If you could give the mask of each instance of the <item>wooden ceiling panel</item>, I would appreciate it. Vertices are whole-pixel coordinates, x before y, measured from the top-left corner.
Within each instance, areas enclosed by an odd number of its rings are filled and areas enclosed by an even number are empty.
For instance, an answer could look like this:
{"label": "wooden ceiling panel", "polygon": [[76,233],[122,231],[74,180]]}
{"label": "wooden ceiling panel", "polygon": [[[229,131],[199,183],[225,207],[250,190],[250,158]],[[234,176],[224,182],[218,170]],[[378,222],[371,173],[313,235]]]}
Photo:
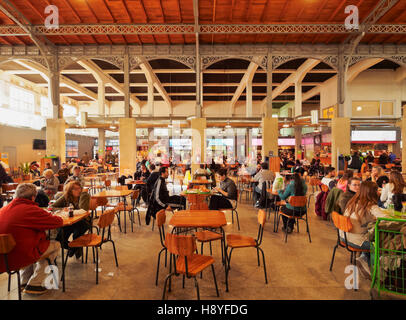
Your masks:
{"label": "wooden ceiling panel", "polygon": [[[199,0],[199,21],[203,24],[219,23],[217,24],[232,23],[250,24],[257,23],[282,23],[287,24],[310,23],[343,23],[347,16],[344,12],[344,8],[350,4],[359,6],[361,22],[367,16],[380,0],[244,0]],[[188,0],[61,0],[16,0],[12,3],[34,24],[42,24],[44,19],[44,8],[50,4],[58,5],[61,24],[96,23],[194,23],[193,1]],[[185,35],[112,35],[50,36],[50,41],[58,45],[77,44],[180,44],[184,43],[191,44],[195,43],[195,36],[191,34]],[[260,35],[216,34],[199,36],[203,43],[341,43],[348,35],[321,34],[317,35],[281,35],[275,34]],[[380,21],[380,23],[399,23],[406,22],[406,1],[400,1]],[[374,36],[367,35],[361,43],[399,43],[403,41],[398,35]],[[1,38],[0,43],[15,45],[29,45],[34,44],[29,37],[20,37],[8,36]],[[0,13],[0,24],[15,24],[2,13]]]}

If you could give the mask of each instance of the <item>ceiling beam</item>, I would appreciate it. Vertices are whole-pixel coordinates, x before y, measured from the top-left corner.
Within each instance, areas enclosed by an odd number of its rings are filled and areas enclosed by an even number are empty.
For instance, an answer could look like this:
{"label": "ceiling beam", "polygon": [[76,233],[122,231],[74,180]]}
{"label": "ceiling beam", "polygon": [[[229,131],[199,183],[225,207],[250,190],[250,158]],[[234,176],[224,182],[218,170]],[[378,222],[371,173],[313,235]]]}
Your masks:
{"label": "ceiling beam", "polygon": [[[196,33],[195,24],[186,24],[181,24],[61,24],[58,29],[48,29],[42,25],[33,25],[30,29],[32,33],[22,24],[17,26],[9,25],[4,25],[0,26],[0,36],[37,36],[70,35],[143,35],[172,34],[186,34],[193,35]],[[356,32],[345,28],[344,24],[341,23],[337,24],[206,24],[198,25],[198,34],[288,34],[359,34]],[[406,24],[378,24],[376,25],[371,25],[365,28],[365,33],[384,34],[406,34]],[[399,1],[397,0],[390,0],[393,2]]]}
{"label": "ceiling beam", "polygon": [[140,66],[141,70],[144,72],[148,82],[153,84],[154,86],[161,95],[164,100],[168,105],[170,109],[172,113],[172,102],[168,94],[160,81],[154,72],[154,71],[149,63],[149,62],[144,59],[143,59],[139,66]]}
{"label": "ceiling beam", "polygon": [[251,62],[248,67],[237,88],[234,94],[230,103],[230,114],[232,115],[234,111],[235,105],[242,93],[246,87],[247,83],[252,81],[253,78],[258,67],[259,66],[255,63]]}
{"label": "ceiling beam", "polygon": [[[293,84],[298,81],[302,81],[305,75],[316,66],[320,63],[320,60],[312,59],[307,59],[297,70],[295,73],[293,73],[287,78],[278,86],[274,89],[272,91],[272,100],[279,96],[280,95],[289,87]],[[266,105],[267,98],[265,98],[262,102],[262,106]]]}
{"label": "ceiling beam", "polygon": [[[373,59],[369,59],[361,61],[355,64],[348,69],[347,74],[347,81],[348,83],[354,80],[361,72],[366,70],[376,64],[384,60],[385,59],[377,58],[371,58]],[[328,82],[333,81],[337,82],[337,76],[333,76],[333,77],[329,79],[312,89],[308,91],[302,95],[302,100],[303,102],[319,94],[320,94],[322,86],[326,84]]]}
{"label": "ceiling beam", "polygon": [[[103,69],[100,68],[97,64],[90,60],[80,60],[76,62],[90,72],[97,80],[110,84],[111,87],[123,95],[124,95],[124,84],[119,83],[119,82],[109,75],[105,73]],[[141,101],[137,98],[135,94],[131,94],[130,97],[130,103],[134,108],[136,107],[141,108]]]}
{"label": "ceiling beam", "polygon": [[[229,87],[237,87],[239,83],[204,83],[203,86],[206,87],[222,87],[220,86]],[[195,87],[195,82],[187,83],[183,83],[171,82],[169,83],[161,83],[164,87],[168,86],[191,87]],[[148,87],[148,83],[131,83],[129,87]],[[316,86],[321,84],[321,82],[302,82],[302,86]],[[98,83],[79,83],[84,87],[98,87]],[[252,83],[252,87],[266,87],[266,83]],[[46,87],[49,85],[46,83],[37,83],[38,86]],[[36,74],[38,73],[30,70],[29,74]],[[273,86],[277,86],[282,83],[272,83]],[[111,87],[108,83],[105,85]],[[8,74],[14,74],[12,72]]]}
{"label": "ceiling beam", "polygon": [[[246,69],[207,69],[202,71],[203,73],[208,74],[244,74],[246,71]],[[191,69],[154,69],[154,74],[161,73],[195,73],[195,71]],[[67,69],[60,72],[66,74],[90,74],[91,72],[87,70],[83,69]],[[308,72],[311,73],[318,73],[316,74],[325,73],[337,73],[337,71],[333,69],[316,69]],[[104,69],[103,72],[107,74],[123,74],[123,71],[118,69]],[[292,73],[296,72],[296,69],[275,69],[272,73]],[[134,74],[143,74],[146,73],[142,70],[133,70],[129,73]],[[266,73],[266,70],[258,69],[256,73]]]}
{"label": "ceiling beam", "polygon": [[[62,75],[60,75],[60,83],[62,83],[67,87],[71,88],[71,89],[88,97],[96,101],[97,99],[97,94],[90,90],[83,87],[77,83],[70,79]],[[24,61],[18,60],[13,61],[15,62],[26,68],[37,71],[37,72],[47,80],[49,80],[49,70],[44,67],[36,64],[32,62],[23,60]]]}

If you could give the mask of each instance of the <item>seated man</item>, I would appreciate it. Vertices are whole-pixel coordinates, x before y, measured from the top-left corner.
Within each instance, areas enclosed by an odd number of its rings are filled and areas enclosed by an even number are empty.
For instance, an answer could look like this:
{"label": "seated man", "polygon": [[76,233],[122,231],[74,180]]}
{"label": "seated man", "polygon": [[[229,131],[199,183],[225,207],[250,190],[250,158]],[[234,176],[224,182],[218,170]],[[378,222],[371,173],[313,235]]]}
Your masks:
{"label": "seated man", "polygon": [[194,175],[194,179],[198,179],[196,178],[202,176],[207,177],[208,173],[205,169],[205,165],[204,164],[200,164],[199,168],[195,171]]}
{"label": "seated man", "polygon": [[237,188],[233,180],[227,177],[227,170],[223,168],[218,171],[220,182],[220,188],[217,187],[212,190],[222,195],[213,195],[210,197],[209,210],[226,209],[233,207],[230,200],[237,200]]}
{"label": "seated man", "polygon": [[272,183],[275,178],[275,174],[271,171],[268,168],[268,163],[264,162],[261,164],[261,168],[260,170],[253,178],[253,182],[258,182],[258,184],[254,189],[254,199],[257,200],[260,198],[262,192],[262,188],[263,182],[267,181],[271,181]]}
{"label": "seated man", "polygon": [[61,167],[62,168],[58,171],[56,176],[58,177],[60,184],[64,184],[65,182],[69,177],[70,172],[66,164],[67,163],[62,163]]}
{"label": "seated man", "polygon": [[[49,229],[54,229],[62,226],[63,222],[62,218],[52,215],[46,211],[38,207],[34,200],[37,194],[36,185],[24,183],[18,186],[16,190],[16,198],[10,203],[0,210],[0,234],[11,234],[15,240],[16,246],[8,256],[8,263],[11,270],[23,268],[21,272],[21,281],[24,292],[34,294],[42,294],[48,290],[42,285],[46,277],[45,268],[48,264],[45,258],[54,261],[58,254],[60,249],[60,245],[58,241],[47,240],[45,231]],[[0,273],[6,271],[4,260],[0,259]]]}
{"label": "seated man", "polygon": [[327,167],[325,171],[325,176],[322,178],[321,183],[324,184],[329,187],[329,189],[333,188],[335,185],[335,178],[334,180],[335,174],[335,168],[331,167]]}
{"label": "seated man", "polygon": [[168,167],[161,167],[159,171],[160,175],[156,182],[152,191],[151,197],[146,216],[146,224],[148,225],[150,221],[151,216],[155,217],[157,212],[168,207],[175,208],[181,208],[185,209],[186,205],[186,198],[178,195],[169,196],[169,192],[166,185],[166,180],[168,177]]}
{"label": "seated man", "polygon": [[74,168],[73,166],[73,175],[71,176],[65,181],[64,185],[66,185],[70,183],[72,181],[78,181],[81,185],[83,188],[85,185],[85,180],[81,173],[81,169],[79,166],[75,166]]}

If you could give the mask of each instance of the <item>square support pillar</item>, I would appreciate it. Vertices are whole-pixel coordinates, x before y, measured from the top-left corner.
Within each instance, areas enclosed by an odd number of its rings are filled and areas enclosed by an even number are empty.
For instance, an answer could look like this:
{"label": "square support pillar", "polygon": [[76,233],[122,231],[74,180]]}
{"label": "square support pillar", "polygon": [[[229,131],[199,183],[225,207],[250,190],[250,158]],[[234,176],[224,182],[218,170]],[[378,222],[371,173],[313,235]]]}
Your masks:
{"label": "square support pillar", "polygon": [[192,156],[191,163],[192,173],[198,168],[200,163],[205,163],[205,153],[206,137],[205,133],[206,125],[206,118],[195,118],[191,119],[192,139]]}
{"label": "square support pillar", "polygon": [[262,125],[262,159],[265,160],[265,156],[269,156],[269,152],[272,151],[274,156],[278,156],[278,139],[279,135],[278,122],[277,118],[266,117],[262,119],[261,127]]}
{"label": "square support pillar", "polygon": [[65,131],[66,125],[64,119],[46,119],[46,156],[55,156],[59,157],[61,163],[66,162],[66,150]]}
{"label": "square support pillar", "polygon": [[295,128],[294,126],[295,142],[295,159],[298,160],[302,159],[302,147],[301,149],[302,141],[302,126],[296,126]]}
{"label": "square support pillar", "polygon": [[136,138],[136,118],[119,118],[119,142],[120,148],[119,163],[119,167],[120,175],[124,175],[132,174],[136,171],[137,156],[136,147],[137,149]]}
{"label": "square support pillar", "polygon": [[295,82],[295,91],[294,110],[294,117],[297,117],[302,115],[302,83],[300,82]]}
{"label": "square support pillar", "polygon": [[351,149],[351,129],[350,122],[351,124],[350,118],[338,117],[334,117],[331,122],[331,131],[332,153],[332,167],[336,168],[338,173],[338,156],[341,154],[346,155],[350,155]]}
{"label": "square support pillar", "polygon": [[401,157],[402,163],[402,173],[406,173],[406,116],[404,112],[401,122],[401,129],[402,147]]}
{"label": "square support pillar", "polygon": [[98,111],[100,116],[105,116],[105,83],[101,81],[99,81],[98,84]]}
{"label": "square support pillar", "polygon": [[104,159],[105,153],[105,141],[106,143],[105,134],[105,129],[101,128],[98,128],[98,151],[99,159]]}
{"label": "square support pillar", "polygon": [[252,95],[253,97],[252,86],[252,79],[246,82],[246,117],[252,117],[253,111],[253,100]]}

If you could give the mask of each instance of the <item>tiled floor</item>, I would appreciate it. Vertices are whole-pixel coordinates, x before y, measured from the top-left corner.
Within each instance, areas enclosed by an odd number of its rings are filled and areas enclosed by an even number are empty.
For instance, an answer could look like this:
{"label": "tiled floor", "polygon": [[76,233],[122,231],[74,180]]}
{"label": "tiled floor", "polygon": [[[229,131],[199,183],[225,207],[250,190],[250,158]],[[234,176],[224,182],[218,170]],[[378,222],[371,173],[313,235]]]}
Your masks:
{"label": "tiled floor", "polygon": [[[213,244],[213,255],[216,261],[215,267],[220,293],[220,299],[370,299],[370,282],[361,277],[358,291],[345,289],[345,280],[348,275],[344,271],[349,262],[349,254],[343,249],[337,251],[333,272],[328,271],[332,252],[336,239],[336,231],[329,222],[321,220],[313,214],[313,201],[309,215],[312,243],[309,243],[304,224],[301,224],[300,233],[292,233],[285,244],[282,232],[273,233],[273,214],[265,227],[262,249],[264,249],[269,283],[265,285],[263,268],[257,266],[256,250],[252,248],[240,249],[233,252],[229,281],[229,292],[225,293],[224,272],[221,262],[221,253],[219,243]],[[110,244],[105,245],[101,253],[101,271],[99,275],[99,284],[95,285],[95,267],[94,263],[83,264],[72,257],[68,262],[66,276],[66,293],[60,290],[51,290],[42,296],[22,295],[24,299],[161,299],[164,279],[168,271],[162,264],[160,272],[159,284],[155,287],[155,276],[157,257],[160,246],[158,229],[151,231],[151,225],[145,226],[145,211],[141,212],[143,226],[135,225],[133,234],[128,228],[126,234],[119,232],[116,222],[114,223],[113,234],[118,253],[119,267],[115,267],[113,251]],[[226,233],[238,233],[256,237],[258,228],[256,211],[251,204],[242,202],[238,209],[241,227],[240,233],[236,225],[229,224],[225,229]],[[182,277],[174,277],[172,292],[168,294],[169,299],[196,299],[196,294],[193,279],[186,279],[186,288],[182,290]],[[201,299],[217,299],[210,269],[206,269],[202,279],[198,278],[200,289]],[[7,274],[0,274],[0,299],[17,299],[16,278],[13,277],[11,293],[7,293]],[[231,214],[226,213],[227,220],[231,223]],[[210,252],[206,246],[206,253]]]}

